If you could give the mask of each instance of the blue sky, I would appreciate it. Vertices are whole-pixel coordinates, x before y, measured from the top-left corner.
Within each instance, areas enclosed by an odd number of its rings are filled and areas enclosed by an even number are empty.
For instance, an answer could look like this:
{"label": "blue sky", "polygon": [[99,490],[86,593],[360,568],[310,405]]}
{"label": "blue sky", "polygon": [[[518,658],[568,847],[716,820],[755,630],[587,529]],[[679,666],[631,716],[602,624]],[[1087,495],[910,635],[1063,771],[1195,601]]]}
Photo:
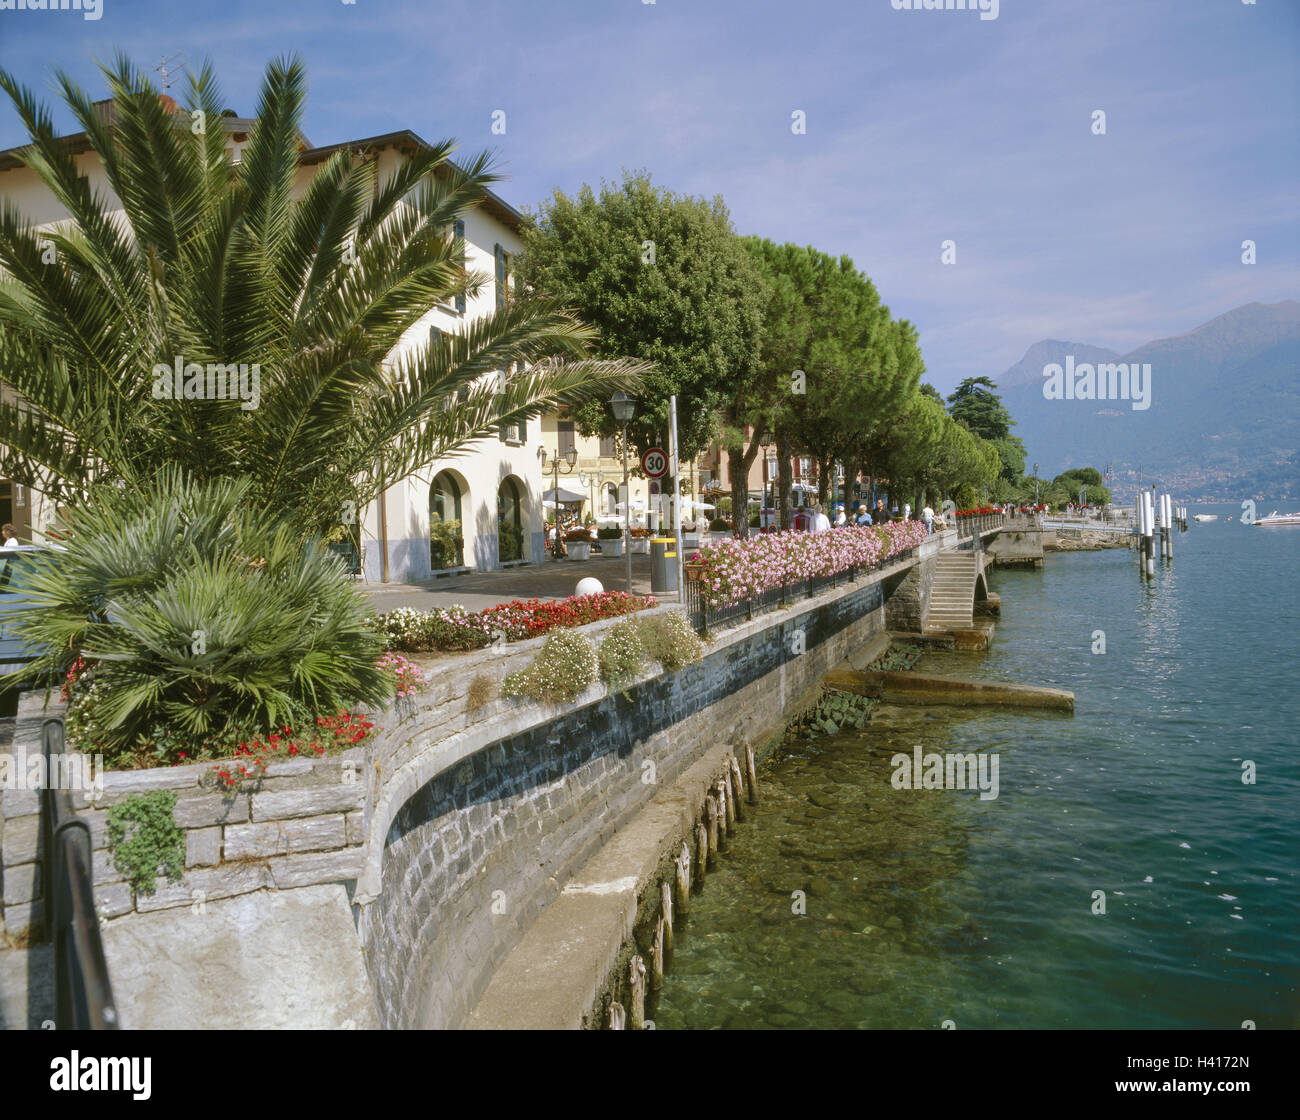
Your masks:
{"label": "blue sky", "polygon": [[[778,3],[761,0],[356,0],[266,0],[202,4],[157,0],[103,0],[102,19],[86,22],[79,13],[0,11],[0,64],[44,94],[53,67],[63,67],[98,97],[105,91],[94,62],[120,47],[146,67],[182,50],[190,60],[213,59],[231,107],[249,114],[266,60],[291,51],[305,58],[312,84],[304,131],[318,145],[409,127],[429,140],[455,136],[465,152],[492,149],[509,179],[498,192],[520,208],[637,166],[678,192],[725,197],[738,230],[848,255],[875,281],[894,314],[917,324],[930,379],[945,392],[964,376],[1000,373],[1042,337],[1127,349],[1152,338],[1178,334],[1240,304],[1299,295],[1300,1],[1285,0],[1002,0],[994,21],[966,11],[894,11],[890,0]],[[0,108],[0,148],[25,139],[8,104]],[[1257,241],[1258,264],[1242,265],[1240,244]],[[507,134],[491,135],[492,112],[506,111]],[[939,261],[944,239],[957,242],[956,264]],[[1095,108],[1107,114],[1106,136],[1090,131]],[[806,135],[790,131],[795,109],[807,113]]]}

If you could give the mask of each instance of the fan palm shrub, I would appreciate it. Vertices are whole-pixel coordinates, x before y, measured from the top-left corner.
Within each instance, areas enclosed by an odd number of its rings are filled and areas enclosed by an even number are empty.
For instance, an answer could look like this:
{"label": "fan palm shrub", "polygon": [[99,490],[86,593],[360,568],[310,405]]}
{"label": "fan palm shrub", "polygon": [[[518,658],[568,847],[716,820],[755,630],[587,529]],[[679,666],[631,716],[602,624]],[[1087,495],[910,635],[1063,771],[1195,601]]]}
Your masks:
{"label": "fan palm shrub", "polygon": [[45,652],[27,671],[55,678],[78,658],[93,666],[95,746],[108,756],[132,751],[159,735],[199,741],[237,729],[264,733],[362,704],[380,704],[391,696],[392,676],[375,664],[384,644],[372,625],[369,607],[321,541],[303,541],[295,525],[248,501],[253,488],[248,478],[195,481],[171,466],[139,488],[97,485],[87,501],[67,510],[63,547],[43,552],[23,578],[30,608],[13,624],[25,642]]}
{"label": "fan palm shrub", "polygon": [[[466,270],[464,240],[451,236],[456,218],[478,203],[496,176],[484,155],[453,165],[451,141],[415,147],[381,175],[376,153],[343,148],[328,156],[303,186],[299,156],[306,76],[299,60],[273,61],[265,73],[251,136],[236,164],[225,150],[220,91],[210,66],[191,76],[184,111],[175,112],[125,56],[102,68],[113,96],[106,114],[67,75],[56,75],[60,96],[86,135],[111,191],[93,189],[69,147],[55,135],[51,113],[6,71],[0,81],[32,141],[20,156],[70,216],[56,227],[40,231],[8,201],[0,207],[0,378],[22,396],[0,402],[0,473],[64,502],[106,479],[145,489],[161,464],[177,464],[195,479],[247,476],[249,500],[294,517],[304,534],[328,532],[393,484],[511,423],[638,385],[646,362],[588,358],[594,332],[556,304],[521,294],[456,334],[425,331],[419,324],[435,307],[478,292],[489,278]],[[179,363],[257,368],[256,390],[234,399],[170,399],[154,367]]]}

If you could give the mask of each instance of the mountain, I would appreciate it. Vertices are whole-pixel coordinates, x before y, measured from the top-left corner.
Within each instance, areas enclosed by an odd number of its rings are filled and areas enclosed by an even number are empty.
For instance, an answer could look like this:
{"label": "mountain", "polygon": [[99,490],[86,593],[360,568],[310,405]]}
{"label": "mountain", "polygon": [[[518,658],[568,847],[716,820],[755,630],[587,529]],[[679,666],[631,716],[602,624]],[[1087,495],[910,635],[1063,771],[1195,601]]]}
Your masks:
{"label": "mountain", "polygon": [[[1085,344],[1045,340],[1033,346],[996,381],[1032,463],[1038,462],[1044,478],[1077,466],[1113,467],[1121,493],[1137,483],[1138,475],[1176,490],[1180,497],[1197,500],[1300,496],[1295,483],[1295,458],[1300,440],[1300,301],[1269,304],[1252,303],[1230,311],[1183,335],[1147,343],[1124,355]],[[1067,364],[1069,358],[1073,366],[1117,363],[1150,367],[1150,406],[1134,409],[1132,399],[1048,399],[1044,367]],[[1242,493],[1243,487],[1261,491],[1259,495]],[[1099,397],[1106,394],[1105,384],[1099,381]]]}

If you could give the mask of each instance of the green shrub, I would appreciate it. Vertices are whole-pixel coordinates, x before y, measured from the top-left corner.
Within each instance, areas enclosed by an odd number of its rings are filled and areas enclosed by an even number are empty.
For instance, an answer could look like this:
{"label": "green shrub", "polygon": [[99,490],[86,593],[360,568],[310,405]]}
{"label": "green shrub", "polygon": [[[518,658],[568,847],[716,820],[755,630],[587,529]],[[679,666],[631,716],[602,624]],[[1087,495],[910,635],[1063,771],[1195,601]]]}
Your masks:
{"label": "green shrub", "polygon": [[523,559],[523,532],[522,527],[511,521],[506,520],[499,524],[498,548],[499,552],[499,561],[504,563]]}
{"label": "green shrub", "polygon": [[674,611],[657,615],[640,621],[642,643],[649,658],[660,662],[666,671],[673,671],[685,665],[699,660],[703,652],[703,643],[690,626],[684,614]]}
{"label": "green shrub", "polygon": [[455,519],[444,521],[436,514],[430,516],[431,570],[437,570],[461,566],[461,548],[463,544],[461,522]]}
{"label": "green shrub", "polygon": [[138,489],[102,485],[64,514],[64,550],[37,556],[26,584],[33,606],[13,626],[28,644],[46,650],[30,671],[59,678],[79,657],[94,663],[94,743],[108,758],[133,750],[160,726],[186,737],[216,736],[229,727],[275,729],[363,703],[378,704],[390,698],[391,679],[374,664],[382,649],[368,603],[318,540],[303,540],[290,526],[248,502],[248,480],[223,479],[195,482],[172,468]]}
{"label": "green shrub", "polygon": [[544,702],[559,703],[570,702],[598,679],[599,665],[596,649],[588,639],[573,629],[559,629],[550,635],[535,659],[527,669],[508,675],[503,683],[503,695],[516,698],[526,698]]}
{"label": "green shrub", "polygon": [[116,868],[127,878],[136,894],[155,894],[158,874],[164,873],[174,882],[183,876],[186,852],[185,833],[174,824],[173,813],[178,796],[172,791],[156,790],[145,794],[133,795],[109,810],[107,821],[107,844]]}
{"label": "green shrub", "polygon": [[751,514],[749,520],[749,524],[751,528],[760,528],[760,514],[756,512]]}
{"label": "green shrub", "polygon": [[597,538],[603,540],[612,540],[622,538],[624,530],[622,526],[613,524],[603,524],[597,530]]}
{"label": "green shrub", "polygon": [[619,622],[608,631],[600,646],[599,657],[601,676],[610,683],[611,688],[620,688],[639,671],[646,660],[646,652],[641,627],[635,619],[628,619]]}
{"label": "green shrub", "polygon": [[720,517],[715,517],[709,523],[709,529],[714,532],[728,532],[732,529],[730,522]]}

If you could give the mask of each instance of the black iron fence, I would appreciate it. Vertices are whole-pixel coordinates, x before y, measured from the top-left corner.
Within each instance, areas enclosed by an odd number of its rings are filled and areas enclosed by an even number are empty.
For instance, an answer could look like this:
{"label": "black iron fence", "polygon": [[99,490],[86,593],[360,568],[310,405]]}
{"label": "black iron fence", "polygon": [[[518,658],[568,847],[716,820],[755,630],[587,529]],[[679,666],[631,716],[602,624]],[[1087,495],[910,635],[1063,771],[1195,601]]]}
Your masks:
{"label": "black iron fence", "polygon": [[820,576],[781,585],[763,592],[757,596],[724,606],[711,606],[706,601],[703,582],[688,579],[685,585],[685,596],[688,620],[698,634],[713,632],[741,622],[748,621],[764,611],[783,608],[802,598],[810,598],[833,587],[854,582],[862,577],[908,561],[914,556],[916,549],[912,548],[872,565],[858,566],[827,576]]}
{"label": "black iron fence", "polygon": [[42,878],[46,932],[53,946],[55,989],[55,1022],[58,1029],[85,1030],[118,1029],[118,1021],[94,903],[91,834],[87,822],[76,815],[69,789],[63,787],[62,777],[71,771],[64,764],[64,727],[62,719],[50,718],[42,724],[42,745],[46,778],[42,810]]}

